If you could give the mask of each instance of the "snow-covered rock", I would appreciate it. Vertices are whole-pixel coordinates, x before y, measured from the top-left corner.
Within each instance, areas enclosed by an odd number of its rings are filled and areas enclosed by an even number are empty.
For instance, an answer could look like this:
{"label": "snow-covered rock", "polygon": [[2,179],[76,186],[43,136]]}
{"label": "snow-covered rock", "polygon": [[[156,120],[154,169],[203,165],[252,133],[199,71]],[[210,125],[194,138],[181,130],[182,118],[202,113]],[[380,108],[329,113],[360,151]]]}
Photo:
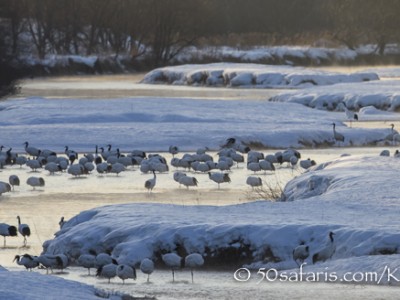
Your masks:
{"label": "snow-covered rock", "polygon": [[333,86],[320,86],[293,92],[283,93],[273,97],[269,101],[274,101],[296,103],[302,104],[310,107],[325,110],[340,110],[340,102],[346,103],[347,108],[356,111],[364,107],[371,106],[381,110],[396,111],[400,110],[400,89],[398,80],[386,80],[382,81],[374,81],[361,83],[343,84],[336,84]]}
{"label": "snow-covered rock", "polygon": [[[310,86],[329,85],[340,83],[359,82],[379,80],[379,76],[375,73],[371,72],[363,72],[348,74],[331,72],[314,69],[307,69],[299,67],[264,65],[255,64],[223,63],[214,63],[216,64],[194,65],[184,65],[160,68],[154,70],[145,75],[141,83],[153,84],[158,83],[180,85],[213,85],[218,86],[222,84],[229,87],[286,88],[302,88]],[[222,74],[223,80],[216,80]]]}

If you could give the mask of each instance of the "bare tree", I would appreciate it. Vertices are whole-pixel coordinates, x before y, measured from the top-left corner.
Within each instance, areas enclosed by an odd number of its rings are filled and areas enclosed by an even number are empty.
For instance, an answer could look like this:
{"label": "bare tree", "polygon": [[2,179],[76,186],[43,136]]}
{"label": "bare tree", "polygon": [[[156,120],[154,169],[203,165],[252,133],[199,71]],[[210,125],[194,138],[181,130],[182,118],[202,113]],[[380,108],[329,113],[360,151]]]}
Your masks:
{"label": "bare tree", "polygon": [[23,4],[26,9],[28,15],[27,20],[27,25],[30,36],[35,47],[39,58],[42,59],[44,58],[48,51],[49,46],[49,42],[52,41],[52,36],[54,28],[54,21],[56,17],[55,10],[55,6],[56,2],[49,0],[24,0]]}
{"label": "bare tree", "polygon": [[53,22],[53,33],[50,37],[50,43],[55,52],[61,54],[68,54],[72,53],[76,54],[80,54],[81,50],[81,37],[83,30],[82,9],[84,2],[77,0],[58,0],[54,9],[54,14],[56,14],[56,18]]}
{"label": "bare tree", "polygon": [[[15,57],[12,52],[12,45],[6,42],[9,40],[8,32],[9,34],[8,25],[5,19],[0,18],[0,98],[17,91],[16,83],[17,79],[21,77],[21,73],[16,66],[15,61]],[[0,6],[0,15],[3,16],[3,7]]]}
{"label": "bare tree", "polygon": [[12,53],[17,54],[19,47],[19,41],[21,33],[23,33],[25,29],[24,14],[23,4],[21,0],[4,0],[3,13],[9,23],[9,27],[8,25],[10,36]]}
{"label": "bare tree", "polygon": [[151,47],[152,59],[155,66],[164,65],[172,59],[186,47],[193,44],[198,37],[196,29],[196,22],[199,22],[199,10],[201,7],[197,5],[200,1],[190,1],[168,0],[161,1],[153,0],[147,0],[147,13],[149,24],[148,31],[150,34],[147,43]]}
{"label": "bare tree", "polygon": [[331,29],[333,38],[347,46],[350,49],[354,50],[356,47],[364,37],[364,31],[360,24],[360,20],[358,11],[361,6],[362,8],[362,0],[329,0],[319,4],[323,13],[329,18],[332,24],[332,28]]}
{"label": "bare tree", "polygon": [[106,29],[105,25],[109,19],[113,12],[114,8],[114,0],[84,0],[82,8],[82,17],[85,23],[83,34],[85,37],[85,41],[86,55],[90,55],[97,51],[96,47],[99,47],[102,41],[101,37]]}
{"label": "bare tree", "polygon": [[130,43],[130,38],[129,32],[130,24],[134,19],[132,6],[131,3],[135,3],[135,1],[119,0],[114,0],[114,8],[109,16],[108,21],[105,25],[107,29],[104,32],[104,37],[108,44],[111,48],[112,51],[117,57],[120,52],[127,51],[129,47]]}
{"label": "bare tree", "polygon": [[400,24],[399,16],[400,10],[400,2],[397,0],[373,1],[369,0],[363,3],[363,12],[361,15],[361,25],[368,30],[366,33],[370,41],[375,42],[377,46],[376,51],[378,54],[383,55],[387,44],[391,42],[399,41],[400,34],[399,30]]}

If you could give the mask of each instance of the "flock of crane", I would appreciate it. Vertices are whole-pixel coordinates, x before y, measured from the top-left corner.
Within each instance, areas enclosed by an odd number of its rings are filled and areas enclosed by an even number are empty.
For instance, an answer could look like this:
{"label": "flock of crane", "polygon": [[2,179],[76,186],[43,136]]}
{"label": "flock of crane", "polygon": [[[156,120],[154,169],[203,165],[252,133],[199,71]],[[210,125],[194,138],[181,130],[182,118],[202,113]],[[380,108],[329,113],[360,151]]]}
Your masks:
{"label": "flock of crane", "polygon": [[[137,279],[136,265],[120,262],[107,253],[102,253],[96,254],[93,250],[89,250],[89,253],[81,254],[73,264],[87,269],[90,277],[90,269],[96,269],[96,276],[100,278],[107,278],[109,284],[112,278],[117,277],[121,279],[124,285],[126,279]],[[71,259],[64,254],[48,255],[50,254],[43,254],[39,256],[35,256],[28,254],[14,256],[14,261],[19,265],[23,266],[30,271],[35,268],[41,268],[46,269],[47,274],[55,269],[62,271],[70,266]],[[175,271],[185,268],[190,269],[192,282],[194,282],[194,269],[201,267],[204,263],[203,256],[198,253],[193,253],[186,256],[182,257],[175,253],[165,253],[161,258],[166,267],[172,269],[172,281],[175,282]],[[144,258],[138,265],[139,269],[147,276],[147,282],[150,282],[150,275],[155,271],[155,263],[149,258]]]}
{"label": "flock of crane", "polygon": [[[299,166],[306,170],[317,163],[312,159],[300,160],[301,155],[296,149],[288,149],[271,154],[265,155],[261,152],[252,150],[247,146],[233,138],[229,138],[218,153],[218,161],[214,161],[213,156],[207,153],[208,148],[204,147],[191,154],[187,153],[178,159],[179,150],[178,146],[169,146],[169,152],[173,157],[169,164],[161,154],[147,154],[142,150],[134,150],[126,154],[121,153],[119,149],[114,150],[110,144],[107,148],[95,146],[95,153],[88,153],[79,158],[78,152],[65,147],[64,155],[59,155],[54,151],[46,149],[40,149],[30,146],[28,142],[24,142],[26,155],[13,152],[11,148],[5,151],[3,146],[0,146],[0,169],[10,165],[25,166],[35,172],[43,168],[51,174],[65,171],[73,176],[86,176],[95,170],[100,174],[113,173],[117,175],[132,166],[137,166],[142,173],[153,173],[153,178],[146,180],[143,187],[150,193],[156,187],[157,173],[169,172],[169,165],[177,168],[172,177],[176,182],[188,188],[198,186],[198,180],[193,176],[189,176],[186,172],[208,173],[208,177],[220,187],[221,184],[231,182],[230,173],[233,166],[246,162],[247,169],[255,173],[260,172],[275,172],[276,166],[285,163],[292,168]],[[109,254],[105,253],[98,254],[92,250],[79,256],[73,263],[88,269],[89,276],[91,267],[97,269],[96,275],[109,279],[119,277],[123,282],[127,279],[137,279],[136,267],[125,263],[120,263]],[[26,254],[15,256],[15,262],[29,270],[39,267],[48,270],[59,269],[63,270],[70,265],[71,259],[63,254],[52,255],[44,254],[37,256]],[[205,263],[201,254],[193,253],[183,258],[174,253],[168,253],[161,256],[163,263],[172,270],[173,282],[175,278],[174,271],[185,267],[190,268],[193,282],[193,269],[200,267]],[[14,237],[19,232],[24,239],[24,247],[27,243],[27,238],[31,233],[29,226],[22,223],[18,215],[18,227],[0,222],[0,233],[4,238],[4,248],[6,244],[6,237]],[[336,248],[334,243],[333,232],[329,232],[329,240],[324,248],[312,256],[312,262],[324,261],[330,258],[334,253]],[[302,244],[293,249],[293,260],[298,264],[308,258],[311,252],[308,245]],[[0,194],[10,191],[21,184],[17,175],[10,175],[8,183],[0,180]],[[154,262],[149,258],[145,258],[138,266],[143,273],[148,275],[147,281],[154,270]],[[27,179],[26,183],[34,188],[46,186],[43,177],[32,176]],[[253,188],[262,186],[263,182],[261,177],[253,175],[247,177],[246,183]],[[344,136],[336,131],[335,123],[333,123],[333,138],[337,143],[344,142]],[[393,139],[398,135],[392,126],[392,135],[386,139]],[[63,217],[59,222],[60,228],[66,223]],[[358,120],[357,115],[352,115],[348,118]],[[346,108],[346,114],[351,114]]]}
{"label": "flock of crane", "polygon": [[[124,284],[127,279],[137,280],[137,274],[135,265],[119,262],[109,254],[104,252],[97,254],[93,249],[88,252],[80,255],[74,262],[75,265],[88,269],[88,276],[90,276],[90,269],[96,269],[96,276],[102,278],[107,278],[109,284],[112,278],[119,277]],[[48,255],[50,254],[43,254],[39,256],[35,256],[28,254],[14,256],[14,260],[17,264],[22,266],[31,271],[35,268],[39,268],[46,269],[47,274],[55,269],[60,269],[62,273],[63,270],[70,266],[71,259],[64,254]],[[191,272],[191,280],[194,284],[194,269],[201,268],[204,264],[204,259],[202,255],[198,253],[192,253],[184,257],[182,257],[175,253],[167,253],[160,256],[166,267],[171,269],[172,273],[172,282],[175,282],[175,271],[185,268],[189,268]],[[333,231],[328,233],[329,239],[323,248],[312,255],[312,263],[322,262],[330,259],[335,252],[336,248]],[[293,260],[300,266],[310,255],[309,245],[299,244],[293,251]],[[139,269],[147,276],[147,282],[150,282],[150,275],[155,271],[155,265],[152,259],[148,258],[144,258],[138,265]],[[30,228],[25,224],[21,224],[18,217],[19,225],[18,231],[22,234],[26,234],[26,228]],[[0,230],[4,230],[6,226],[5,224],[0,224]],[[13,225],[13,233],[16,233],[16,229]],[[60,222],[62,227],[64,222]]]}
{"label": "flock of crane", "polygon": [[[153,178],[146,180],[143,187],[150,193],[156,187],[157,173],[169,172],[169,165],[176,168],[173,177],[176,182],[188,188],[198,186],[198,181],[195,176],[190,176],[186,173],[190,171],[197,173],[208,173],[209,179],[216,183],[219,189],[221,184],[231,182],[230,173],[233,166],[245,162],[248,170],[254,172],[253,176],[247,176],[246,183],[254,189],[263,185],[262,177],[254,176],[258,172],[275,172],[276,166],[285,163],[292,168],[299,166],[306,170],[317,163],[312,159],[300,160],[301,155],[296,149],[288,149],[271,154],[265,155],[261,152],[252,150],[247,146],[233,138],[229,138],[218,153],[218,162],[209,154],[207,147],[201,148],[191,154],[187,153],[178,159],[179,150],[178,146],[170,146],[168,151],[173,157],[169,164],[161,154],[147,154],[142,150],[134,150],[126,154],[121,153],[119,149],[114,150],[110,144],[107,148],[95,146],[95,153],[88,153],[79,158],[78,152],[65,147],[64,155],[59,155],[54,151],[46,149],[40,149],[30,146],[28,142],[24,142],[26,155],[17,154],[10,149],[3,151],[4,147],[0,145],[0,169],[10,165],[25,166],[35,172],[43,168],[51,174],[65,171],[73,176],[86,176],[95,170],[100,174],[113,173],[117,175],[132,166],[137,166],[142,173],[153,173]],[[113,277],[119,277],[123,282],[128,279],[137,280],[136,266],[147,276],[147,282],[154,270],[154,262],[149,258],[143,259],[139,265],[135,266],[120,262],[107,253],[98,253],[90,249],[88,253],[81,254],[75,261],[63,254],[52,255],[46,254],[35,256],[28,254],[16,255],[14,259],[18,265],[22,265],[28,270],[39,267],[48,270],[59,269],[63,270],[69,266],[72,260],[74,264],[88,269],[89,276],[92,268],[96,269],[96,276],[107,278],[109,283]],[[162,260],[166,266],[172,270],[173,282],[175,278],[175,271],[185,267],[190,269],[193,283],[193,269],[201,267],[204,263],[202,255],[195,253],[182,257],[174,253],[168,253],[161,256]],[[18,215],[18,227],[0,222],[0,233],[4,238],[4,248],[6,244],[6,237],[17,236],[17,231],[24,239],[24,247],[27,243],[27,238],[31,233],[29,226],[22,223]],[[329,232],[327,245],[312,256],[312,262],[324,261],[330,258],[334,253],[336,248],[333,236],[334,232]],[[308,245],[301,244],[293,250],[293,260],[299,265],[310,256],[310,249]],[[0,180],[0,194],[10,191],[21,184],[17,175],[10,175],[8,183]],[[35,188],[46,186],[43,177],[30,176],[25,183]],[[336,126],[333,122],[333,140],[340,145],[344,140],[344,136],[336,131]],[[358,116],[344,108],[349,120],[358,120]],[[398,134],[392,127],[392,136],[386,139],[396,139]],[[63,217],[59,222],[60,228],[66,223]]]}
{"label": "flock of crane", "polygon": [[[112,145],[107,145],[107,148],[95,146],[95,153],[88,153],[79,158],[78,152],[65,147],[64,155],[57,155],[56,151],[34,147],[25,142],[25,149],[27,156],[12,152],[12,147],[5,151],[5,146],[0,145],[0,169],[8,165],[26,166],[35,172],[43,168],[51,174],[64,171],[74,176],[86,176],[95,170],[100,174],[112,173],[117,175],[131,167],[137,165],[142,173],[154,173],[153,178],[146,181],[143,186],[150,192],[155,188],[157,180],[156,173],[164,173],[169,171],[169,166],[165,158],[159,154],[151,154],[147,156],[145,152],[140,150],[133,150],[126,154],[121,153],[119,149],[112,149]],[[220,184],[232,182],[229,173],[233,165],[245,162],[244,154],[247,154],[247,169],[254,172],[274,172],[277,164],[286,163],[294,169],[298,164],[302,168],[307,169],[316,163],[310,159],[298,161],[302,157],[296,149],[288,149],[282,152],[266,155],[260,152],[252,150],[247,146],[233,138],[228,138],[218,153],[218,162],[214,161],[213,157],[207,153],[208,147],[199,148],[194,154],[185,153],[181,158],[175,157],[179,152],[178,146],[169,146],[169,152],[174,156],[169,164],[177,169],[181,168],[185,171],[176,171],[173,176],[174,180],[187,188],[197,186],[199,182],[197,178],[188,175],[186,171],[208,173],[209,179],[217,183],[220,189]],[[0,180],[0,194],[9,192],[16,186],[20,185],[20,181],[17,175],[10,175],[8,183]],[[30,176],[25,183],[33,188],[46,186],[44,177]],[[257,176],[248,176],[245,183],[253,188],[262,186],[263,182],[262,178]],[[336,124],[332,122],[333,130],[333,140],[338,146],[345,141],[344,135],[336,131]],[[391,123],[391,132],[384,138],[388,141],[395,142],[400,141],[400,135]],[[358,120],[358,114],[348,110],[343,102],[345,114],[350,122]]]}
{"label": "flock of crane", "polygon": [[[118,148],[114,150],[110,144],[107,148],[95,146],[95,152],[82,155],[66,146],[63,154],[58,154],[54,151],[46,149],[40,149],[30,146],[28,142],[24,142],[26,155],[12,152],[12,147],[4,152],[4,147],[0,145],[0,168],[15,165],[27,168],[33,172],[38,172],[43,169],[51,175],[60,172],[65,172],[75,177],[86,176],[94,172],[101,174],[114,174],[118,175],[128,169],[137,166],[141,173],[153,173],[153,178],[144,181],[144,187],[150,194],[157,184],[157,173],[168,173],[171,166],[175,168],[173,179],[179,184],[187,188],[198,186],[199,180],[194,176],[189,176],[195,173],[208,173],[208,178],[219,186],[231,182],[230,173],[235,164],[246,163],[247,169],[255,174],[246,178],[246,183],[253,188],[262,186],[263,182],[261,177],[255,176],[257,172],[275,172],[276,166],[285,163],[292,168],[299,166],[306,169],[316,164],[312,159],[300,160],[301,156],[296,149],[288,149],[267,155],[259,151],[252,150],[247,146],[233,138],[229,138],[218,153],[218,161],[214,161],[214,157],[207,152],[208,148],[200,148],[194,153],[186,153],[181,157],[177,157],[180,149],[176,146],[170,146],[169,151],[173,157],[169,163],[162,154],[147,154],[140,150],[133,150],[128,153],[121,153]],[[0,181],[0,195],[7,192],[11,192],[17,186],[21,184],[19,177],[13,173],[7,181]],[[30,176],[25,183],[33,188],[45,186],[45,178],[37,176]]]}
{"label": "flock of crane", "polygon": [[[74,264],[82,267],[88,269],[88,275],[90,275],[90,269],[96,268],[96,276],[108,279],[109,283],[111,278],[118,277],[124,282],[127,279],[131,279],[136,280],[137,276],[135,266],[125,263],[120,263],[108,253],[103,252],[98,254],[93,250],[89,250],[89,252],[82,254],[75,260],[64,254],[54,254],[56,255],[44,254],[37,256],[26,254],[14,256],[14,261],[19,265],[23,266],[30,271],[35,268],[39,268],[46,269],[47,274],[54,269],[58,269],[65,270],[74,260]],[[162,256],[162,260],[166,266],[172,270],[173,281],[175,280],[174,271],[183,268],[188,268],[191,270],[192,282],[194,281],[193,274],[194,269],[202,266],[204,262],[203,256],[197,253],[192,253],[183,258],[174,253],[167,253]],[[17,215],[18,227],[4,223],[0,223],[0,234],[4,239],[4,247],[6,247],[6,237],[15,237],[19,234],[24,237],[24,242],[23,246],[26,247],[27,243],[27,238],[31,233],[29,225],[21,223],[21,218]],[[148,275],[147,282],[154,269],[154,262],[149,258],[145,258],[140,263],[139,268],[143,273]],[[66,224],[63,216],[59,223],[61,229]]]}
{"label": "flock of crane", "polygon": [[[231,168],[246,161],[247,169],[252,172],[274,172],[277,166],[286,163],[293,168],[299,164],[302,168],[307,169],[316,164],[312,159],[300,160],[301,156],[296,149],[288,149],[267,155],[261,152],[252,150],[247,146],[233,138],[229,138],[218,153],[218,161],[214,161],[213,156],[207,153],[208,149],[204,147],[191,154],[187,153],[178,159],[179,149],[176,145],[168,148],[173,157],[169,164],[161,154],[148,154],[139,150],[134,150],[127,154],[121,153],[119,149],[113,150],[111,144],[106,148],[95,146],[95,153],[88,153],[81,156],[66,145],[64,155],[59,155],[54,151],[32,147],[28,142],[24,142],[26,155],[16,154],[10,149],[3,151],[4,147],[0,147],[0,168],[13,165],[25,166],[35,172],[43,168],[51,174],[65,171],[73,176],[85,176],[96,170],[99,174],[112,173],[118,174],[124,171],[129,167],[137,165],[141,173],[153,173],[153,178],[146,180],[143,186],[151,193],[156,185],[157,173],[168,172],[171,165],[176,168],[173,177],[176,182],[187,187],[197,186],[198,180],[193,176],[188,176],[187,171],[198,172],[208,174],[209,179],[218,184],[218,188],[222,184],[231,182],[230,175]],[[22,265],[29,270],[39,267],[47,270],[64,269],[69,266],[71,260],[77,265],[87,268],[89,273],[91,268],[97,268],[96,275],[110,279],[117,276],[123,280],[131,278],[135,280],[137,276],[135,266],[124,263],[118,263],[116,259],[105,253],[97,254],[92,250],[81,255],[75,261],[63,254],[53,255],[44,254],[37,256],[27,254],[15,256],[15,260],[18,265]],[[193,253],[183,258],[173,252],[162,255],[162,260],[166,266],[172,269],[173,281],[175,280],[174,271],[186,267],[191,269],[193,282],[193,269],[200,267],[204,264],[204,259],[199,253]],[[6,246],[6,237],[17,236],[18,231],[24,239],[24,247],[27,243],[27,238],[31,233],[29,226],[22,223],[18,215],[18,228],[4,223],[0,223],[0,233],[4,238],[4,246]],[[0,194],[10,191],[21,184],[17,175],[11,175],[8,182],[0,182]],[[143,273],[149,276],[154,270],[154,262],[147,257],[138,266]],[[308,250],[308,246],[301,245],[293,251],[293,259],[296,261],[305,259]],[[46,181],[41,177],[30,176],[26,183],[34,188],[44,186]],[[263,185],[261,177],[248,175],[246,183],[253,188]],[[61,228],[66,222],[63,217],[59,223]]]}
{"label": "flock of crane", "polygon": [[[123,282],[127,279],[131,279],[136,280],[137,276],[135,266],[125,263],[120,263],[108,253],[101,253],[97,254],[93,249],[88,252],[80,255],[74,263],[79,266],[88,269],[88,275],[90,275],[90,269],[96,268],[96,276],[108,279],[108,283],[113,277],[119,277]],[[52,273],[54,269],[61,269],[61,271],[67,268],[73,260],[64,254],[57,254],[53,255],[45,254],[38,256],[27,254],[15,256],[14,261],[19,265],[23,266],[30,271],[35,268],[45,268],[48,275],[49,269]],[[194,282],[193,273],[194,269],[202,266],[204,262],[202,255],[195,253],[190,254],[183,258],[174,253],[167,253],[162,256],[162,260],[166,266],[172,270],[173,282],[175,279],[174,271],[185,267],[191,269],[192,282]],[[26,237],[30,237],[31,231],[28,224],[21,224],[21,219],[17,215],[18,223],[18,227],[0,222],[0,233],[4,238],[4,247],[6,247],[6,237],[16,237],[18,231],[24,238],[24,246],[28,245]],[[144,258],[139,265],[140,270],[148,276],[147,281],[149,281],[150,275],[154,270],[154,262],[149,258]],[[60,229],[65,225],[66,221],[62,217],[59,223]]]}
{"label": "flock of crane", "polygon": [[[128,263],[120,262],[110,254],[105,252],[97,253],[91,249],[86,253],[82,253],[77,259],[73,259],[64,254],[44,254],[37,256],[27,254],[15,256],[14,261],[19,265],[23,266],[30,271],[35,268],[39,268],[46,269],[47,274],[55,269],[63,270],[70,266],[71,262],[75,265],[88,269],[88,276],[90,276],[90,269],[96,269],[96,276],[108,279],[108,284],[114,276],[120,278],[124,284],[125,280],[130,279],[137,280],[136,266]],[[182,257],[175,253],[167,253],[161,255],[161,259],[167,268],[170,268],[172,272],[172,282],[175,282],[175,271],[185,268],[189,268],[191,272],[191,276],[192,284],[194,281],[194,269],[204,266],[204,259],[202,255],[198,253],[192,253]],[[6,236],[17,236],[17,230],[24,238],[24,247],[27,243],[26,237],[30,235],[31,231],[27,224],[22,224],[18,215],[18,228],[4,223],[0,223],[0,233],[4,238],[4,248],[6,245]],[[330,259],[335,252],[336,248],[333,232],[329,232],[329,239],[324,247],[312,255],[312,264]],[[302,243],[293,250],[293,259],[299,266],[310,256],[310,250],[308,245]],[[148,258],[143,258],[138,266],[142,272],[147,275],[147,283],[150,279],[150,275],[155,271],[155,265],[152,259]],[[62,217],[59,223],[61,229],[65,225],[66,221]]]}

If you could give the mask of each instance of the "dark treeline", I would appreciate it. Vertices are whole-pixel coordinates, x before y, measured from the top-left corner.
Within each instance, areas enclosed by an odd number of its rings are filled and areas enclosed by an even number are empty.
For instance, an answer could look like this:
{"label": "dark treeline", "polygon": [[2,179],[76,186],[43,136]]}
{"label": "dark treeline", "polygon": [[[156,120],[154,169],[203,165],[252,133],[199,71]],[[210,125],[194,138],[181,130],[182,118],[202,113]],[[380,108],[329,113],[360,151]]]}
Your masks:
{"label": "dark treeline", "polygon": [[101,53],[128,54],[133,58],[150,53],[154,65],[159,65],[167,63],[183,48],[188,45],[192,45],[204,32],[201,26],[205,21],[204,16],[209,15],[207,1],[147,0],[15,0],[2,0],[1,16],[3,23],[7,23],[9,30],[9,42],[12,53],[20,54],[32,49],[39,58],[43,58],[48,54],[68,54],[89,55]]}
{"label": "dark treeline", "polygon": [[15,56],[10,50],[9,45],[6,41],[8,35],[7,32],[8,28],[4,26],[0,23],[0,98],[7,95],[15,92],[17,88],[16,87],[16,83],[17,79],[21,77],[22,73],[18,67],[17,61]]}
{"label": "dark treeline", "polygon": [[183,49],[190,45],[228,45],[242,47],[257,45],[317,45],[315,41],[324,41],[336,46],[348,46],[351,50],[361,44],[376,44],[376,53],[383,54],[388,43],[397,43],[400,39],[400,0],[394,0],[201,0],[0,0],[0,20],[6,31],[4,40],[7,47],[8,55],[34,54],[39,58],[44,58],[49,54],[66,54],[89,55],[95,54],[128,55],[132,61],[139,57],[150,67],[166,65]]}
{"label": "dark treeline", "polygon": [[8,24],[12,52],[17,53],[26,47],[23,42],[33,44],[37,56],[43,58],[47,53],[88,55],[108,50],[116,54],[124,52],[136,57],[146,51],[150,51],[155,65],[165,64],[183,47],[200,42],[214,44],[220,41],[242,45],[304,44],[323,38],[346,45],[352,49],[362,43],[376,44],[382,54],[387,43],[399,41],[400,17],[400,1],[395,0],[241,0],[2,0],[1,19]]}

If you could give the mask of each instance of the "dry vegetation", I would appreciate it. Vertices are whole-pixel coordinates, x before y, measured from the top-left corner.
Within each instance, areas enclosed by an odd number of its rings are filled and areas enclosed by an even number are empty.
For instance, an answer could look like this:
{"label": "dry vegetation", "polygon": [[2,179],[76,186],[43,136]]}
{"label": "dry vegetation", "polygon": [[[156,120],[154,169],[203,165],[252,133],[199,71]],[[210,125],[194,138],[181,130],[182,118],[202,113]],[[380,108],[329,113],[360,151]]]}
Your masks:
{"label": "dry vegetation", "polygon": [[248,201],[261,200],[271,201],[275,202],[280,200],[283,192],[284,188],[283,184],[278,182],[278,183],[273,184],[265,180],[263,180],[263,185],[260,187],[256,187],[246,192],[245,196]]}

